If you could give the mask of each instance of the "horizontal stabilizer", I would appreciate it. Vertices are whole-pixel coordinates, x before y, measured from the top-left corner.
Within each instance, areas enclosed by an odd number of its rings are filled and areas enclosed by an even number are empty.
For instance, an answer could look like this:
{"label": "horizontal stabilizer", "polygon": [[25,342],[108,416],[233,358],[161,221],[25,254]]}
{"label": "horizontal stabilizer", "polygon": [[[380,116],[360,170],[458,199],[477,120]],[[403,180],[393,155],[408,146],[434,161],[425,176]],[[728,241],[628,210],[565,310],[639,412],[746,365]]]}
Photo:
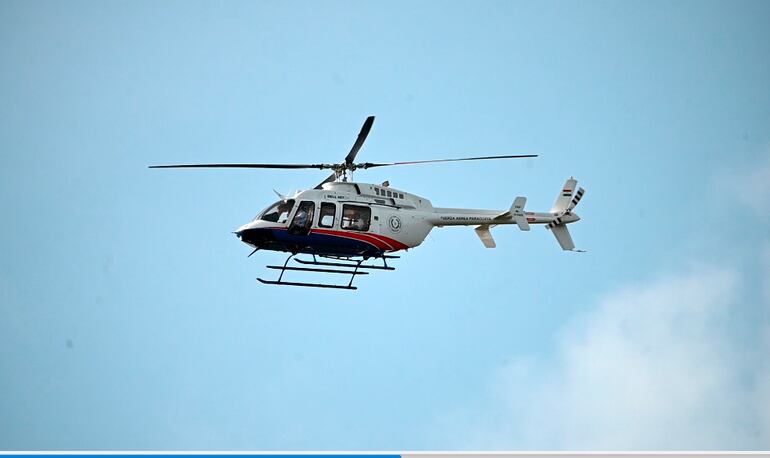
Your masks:
{"label": "horizontal stabilizer", "polygon": [[486,248],[495,248],[496,244],[492,236],[488,225],[482,225],[475,228],[476,233]]}
{"label": "horizontal stabilizer", "polygon": [[558,224],[551,227],[550,228],[557,240],[562,249],[569,251],[574,250],[575,246],[572,239],[568,229],[565,224]]}
{"label": "horizontal stabilizer", "polygon": [[524,207],[526,203],[527,198],[519,196],[515,199],[513,204],[511,208],[511,212],[513,216],[514,220],[518,226],[522,231],[529,231],[530,229],[529,223],[524,215]]}
{"label": "horizontal stabilizer", "polygon": [[526,197],[519,196],[514,201],[510,209],[494,218],[496,220],[504,220],[512,217],[515,222],[522,231],[529,231],[530,229],[529,223],[524,215],[524,209],[527,199]]}

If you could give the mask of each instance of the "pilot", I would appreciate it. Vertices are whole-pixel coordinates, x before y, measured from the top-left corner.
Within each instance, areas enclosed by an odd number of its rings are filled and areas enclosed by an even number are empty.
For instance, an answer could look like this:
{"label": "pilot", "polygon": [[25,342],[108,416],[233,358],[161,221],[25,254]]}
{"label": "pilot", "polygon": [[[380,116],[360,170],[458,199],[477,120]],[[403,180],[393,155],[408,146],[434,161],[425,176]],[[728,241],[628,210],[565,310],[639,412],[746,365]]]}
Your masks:
{"label": "pilot", "polygon": [[354,220],[355,212],[351,209],[345,209],[344,213],[343,214],[343,224],[344,228],[353,228],[354,226],[355,218]]}
{"label": "pilot", "polygon": [[308,213],[305,208],[299,208],[296,215],[294,220],[297,227],[302,228],[306,228],[309,222]]}
{"label": "pilot", "polygon": [[286,222],[287,218],[288,218],[288,214],[291,210],[293,203],[285,202],[278,206],[277,211],[279,216],[277,222],[281,223]]}

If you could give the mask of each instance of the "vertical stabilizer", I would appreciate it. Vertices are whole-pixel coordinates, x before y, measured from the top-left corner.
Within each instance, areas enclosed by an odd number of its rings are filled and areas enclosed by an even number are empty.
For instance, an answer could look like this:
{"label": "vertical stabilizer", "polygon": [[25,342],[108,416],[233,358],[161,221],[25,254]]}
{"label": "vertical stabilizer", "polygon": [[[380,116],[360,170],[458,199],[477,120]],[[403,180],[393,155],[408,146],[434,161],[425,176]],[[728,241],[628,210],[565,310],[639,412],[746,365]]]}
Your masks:
{"label": "vertical stabilizer", "polygon": [[567,251],[571,251],[575,249],[575,246],[572,239],[568,229],[565,224],[559,224],[552,227],[551,230],[553,233],[562,249]]}
{"label": "vertical stabilizer", "polygon": [[476,233],[486,248],[495,248],[496,244],[492,236],[488,225],[481,225],[474,229]]}
{"label": "vertical stabilizer", "polygon": [[578,182],[574,178],[570,177],[565,183],[562,190],[554,203],[554,204],[550,211],[552,213],[559,213],[567,210],[569,206],[572,199],[572,195]]}

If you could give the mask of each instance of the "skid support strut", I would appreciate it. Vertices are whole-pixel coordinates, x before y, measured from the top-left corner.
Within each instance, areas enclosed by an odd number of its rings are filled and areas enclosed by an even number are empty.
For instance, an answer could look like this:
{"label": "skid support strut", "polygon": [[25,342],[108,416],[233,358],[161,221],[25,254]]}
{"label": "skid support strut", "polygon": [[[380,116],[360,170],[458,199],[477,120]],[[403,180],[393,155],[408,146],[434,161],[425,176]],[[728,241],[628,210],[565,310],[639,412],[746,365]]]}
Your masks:
{"label": "skid support strut", "polygon": [[[269,269],[280,270],[281,272],[277,280],[266,280],[261,278],[257,278],[261,283],[275,285],[308,287],[342,289],[355,290],[358,288],[352,285],[357,275],[367,275],[370,273],[363,269],[390,270],[396,269],[387,265],[386,258],[395,258],[395,256],[382,256],[384,266],[364,264],[365,258],[358,259],[351,257],[333,257],[321,256],[335,261],[334,262],[324,261],[319,261],[314,254],[312,260],[295,258],[293,253],[286,260],[283,265],[271,265],[265,266]],[[350,279],[347,285],[341,284],[315,283],[283,281],[283,276],[287,271],[316,273],[327,274],[337,274],[350,275]],[[292,258],[299,263],[305,265],[320,266],[318,267],[306,267],[288,266],[289,262]]]}

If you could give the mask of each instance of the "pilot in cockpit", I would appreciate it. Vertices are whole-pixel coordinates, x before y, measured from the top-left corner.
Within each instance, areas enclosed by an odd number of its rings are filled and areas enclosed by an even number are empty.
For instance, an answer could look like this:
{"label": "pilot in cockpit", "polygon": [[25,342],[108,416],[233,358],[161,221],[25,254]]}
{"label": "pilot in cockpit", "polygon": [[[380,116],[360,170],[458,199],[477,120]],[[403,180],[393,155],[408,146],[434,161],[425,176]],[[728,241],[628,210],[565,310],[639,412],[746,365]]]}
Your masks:
{"label": "pilot in cockpit", "polygon": [[301,228],[307,228],[309,220],[308,216],[309,216],[307,211],[304,207],[300,207],[297,211],[294,221],[294,226]]}
{"label": "pilot in cockpit", "polygon": [[277,209],[277,212],[279,216],[277,222],[280,223],[285,223],[288,219],[289,213],[293,207],[294,201],[288,201],[280,204]]}

